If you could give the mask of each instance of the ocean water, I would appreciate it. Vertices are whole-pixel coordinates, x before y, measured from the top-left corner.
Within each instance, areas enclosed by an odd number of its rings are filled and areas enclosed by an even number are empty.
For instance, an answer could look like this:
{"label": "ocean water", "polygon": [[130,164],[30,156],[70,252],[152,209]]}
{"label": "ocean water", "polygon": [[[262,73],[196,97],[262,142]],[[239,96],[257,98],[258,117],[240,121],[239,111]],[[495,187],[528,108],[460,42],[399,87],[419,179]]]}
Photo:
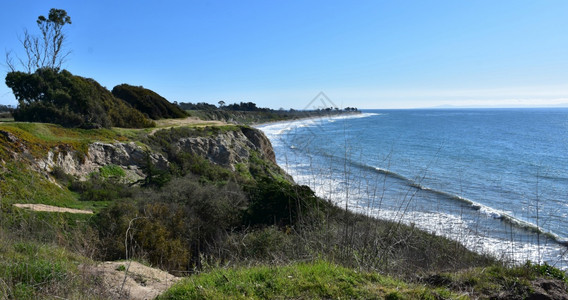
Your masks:
{"label": "ocean water", "polygon": [[259,126],[272,142],[278,162],[298,183],[308,185],[319,195],[349,209],[381,218],[412,224],[425,230],[457,240],[474,251],[521,263],[526,261],[545,262],[564,269],[568,267],[568,109],[551,109],[380,110],[369,110],[357,115],[318,118],[276,123]]}

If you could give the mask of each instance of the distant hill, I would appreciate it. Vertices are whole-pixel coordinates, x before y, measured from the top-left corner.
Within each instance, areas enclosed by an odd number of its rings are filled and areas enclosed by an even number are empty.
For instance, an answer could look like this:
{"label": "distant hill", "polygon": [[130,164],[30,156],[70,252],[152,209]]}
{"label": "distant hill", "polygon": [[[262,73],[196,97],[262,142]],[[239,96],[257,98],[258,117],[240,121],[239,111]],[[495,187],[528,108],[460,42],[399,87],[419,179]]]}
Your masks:
{"label": "distant hill", "polygon": [[179,107],[171,103],[166,99],[153,91],[140,86],[134,86],[126,84],[121,84],[113,88],[112,93],[114,96],[123,100],[130,104],[131,106],[145,114],[150,118],[155,120],[169,118],[183,118],[189,115]]}

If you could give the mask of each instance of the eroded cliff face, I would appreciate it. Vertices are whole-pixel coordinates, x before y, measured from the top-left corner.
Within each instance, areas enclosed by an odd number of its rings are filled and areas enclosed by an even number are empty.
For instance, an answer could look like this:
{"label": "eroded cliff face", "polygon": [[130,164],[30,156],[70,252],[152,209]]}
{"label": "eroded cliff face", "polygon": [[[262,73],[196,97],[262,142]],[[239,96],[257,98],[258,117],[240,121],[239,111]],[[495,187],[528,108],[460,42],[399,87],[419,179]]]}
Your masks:
{"label": "eroded cliff face", "polygon": [[108,165],[116,165],[122,167],[126,173],[126,179],[129,181],[136,181],[146,176],[142,170],[149,162],[159,169],[166,169],[169,163],[165,157],[161,154],[148,151],[132,142],[128,143],[108,143],[96,142],[89,145],[86,155],[75,151],[58,151],[61,149],[53,149],[49,151],[47,157],[44,159],[37,160],[37,167],[44,172],[50,172],[56,167],[60,168],[63,172],[77,177],[81,180],[85,180],[90,173],[98,171],[102,167]]}
{"label": "eroded cliff face", "polygon": [[187,152],[193,154],[206,158],[213,163],[235,170],[235,165],[239,163],[246,163],[249,159],[252,151],[257,151],[261,157],[276,164],[275,155],[271,143],[261,131],[256,129],[243,127],[238,130],[224,132],[212,137],[194,137],[182,138],[177,141],[174,146],[179,151]]}
{"label": "eroded cliff face", "polygon": [[[94,142],[88,146],[88,150],[84,153],[75,150],[69,149],[63,145],[49,150],[46,157],[35,160],[33,168],[47,175],[55,168],[59,168],[64,172],[83,180],[87,179],[90,173],[96,172],[102,167],[108,165],[115,165],[125,169],[127,181],[134,182],[146,177],[142,169],[150,163],[156,168],[164,170],[168,168],[169,162],[165,156],[144,145],[139,145],[133,142],[126,143],[120,142],[110,143]],[[253,151],[259,154],[261,158],[276,164],[275,155],[270,142],[261,131],[253,128],[242,127],[237,129],[219,133],[211,136],[197,137],[182,137],[172,143],[173,147],[178,151],[186,152],[206,158],[211,162],[235,171],[236,164],[248,162]],[[18,138],[10,136],[11,140]],[[16,157],[22,154],[14,153]]]}

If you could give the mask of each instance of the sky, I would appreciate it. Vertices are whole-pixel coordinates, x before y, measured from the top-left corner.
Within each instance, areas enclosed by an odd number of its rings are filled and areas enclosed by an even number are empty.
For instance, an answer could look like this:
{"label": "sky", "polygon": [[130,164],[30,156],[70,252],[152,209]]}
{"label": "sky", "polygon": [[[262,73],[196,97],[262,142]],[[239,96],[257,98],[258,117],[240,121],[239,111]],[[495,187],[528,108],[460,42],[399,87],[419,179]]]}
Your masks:
{"label": "sky", "polygon": [[[72,51],[63,67],[74,74],[95,79],[110,90],[116,85],[126,83],[151,89],[173,102],[255,102],[259,107],[304,109],[322,91],[337,107],[379,108],[413,108],[447,106],[473,107],[484,106],[568,106],[568,1],[483,0],[301,1],[207,1],[144,1],[88,1],[4,0],[0,13],[0,51],[10,51],[23,57],[23,48],[18,39],[26,28],[33,33],[38,32],[35,21],[39,15],[47,15],[50,8],[65,9],[73,22],[64,29],[67,36],[66,48]],[[0,104],[18,105],[11,90],[0,83]],[[0,69],[3,79],[9,69],[2,63]]]}

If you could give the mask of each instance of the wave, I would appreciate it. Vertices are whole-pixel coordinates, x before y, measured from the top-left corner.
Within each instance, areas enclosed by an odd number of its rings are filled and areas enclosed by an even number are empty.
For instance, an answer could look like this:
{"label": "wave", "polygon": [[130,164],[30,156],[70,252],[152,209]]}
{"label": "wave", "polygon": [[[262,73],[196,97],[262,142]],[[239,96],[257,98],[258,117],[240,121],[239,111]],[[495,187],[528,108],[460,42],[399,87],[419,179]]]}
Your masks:
{"label": "wave", "polygon": [[373,168],[383,174],[394,177],[398,179],[402,179],[409,183],[408,186],[421,190],[433,193],[444,198],[466,204],[470,208],[476,210],[485,215],[494,219],[498,219],[502,221],[510,224],[518,228],[526,230],[534,233],[541,234],[546,237],[551,239],[556,242],[563,245],[568,246],[568,239],[546,230],[533,223],[520,219],[503,211],[477,202],[467,198],[444,191],[430,188],[401,175],[391,171],[381,169],[370,166],[369,167]]}
{"label": "wave", "polygon": [[330,120],[334,120],[351,119],[365,118],[367,117],[374,116],[385,115],[382,113],[361,113],[359,114],[354,114],[342,116],[343,115],[329,117]]}
{"label": "wave", "polygon": [[[374,215],[380,215],[386,219],[399,221],[410,226],[416,226],[421,229],[430,233],[442,235],[454,240],[458,241],[470,250],[491,255],[498,258],[502,258],[519,263],[523,263],[528,260],[539,261],[541,258],[539,253],[547,253],[549,257],[556,257],[565,251],[564,245],[543,244],[541,245],[525,241],[516,241],[512,240],[504,243],[498,238],[490,236],[477,234],[473,235],[467,234],[473,230],[473,227],[458,216],[442,212],[412,212],[400,218],[398,211],[384,210],[374,210]],[[557,267],[566,270],[568,266],[562,261]],[[359,210],[360,213],[366,213],[362,210]]]}
{"label": "wave", "polygon": [[[541,235],[550,239],[561,245],[568,246],[568,238],[562,237],[539,226],[533,223],[518,218],[506,212],[477,202],[472,200],[446,191],[434,189],[423,185],[420,181],[414,180],[396,172],[386,169],[366,164],[355,160],[347,159],[346,161],[352,166],[369,171],[378,173],[403,182],[407,187],[435,194],[438,197],[452,201],[458,202],[466,205],[465,207],[475,210],[488,217],[505,222],[517,228]],[[346,159],[327,153],[320,153],[324,156],[335,159]]]}
{"label": "wave", "polygon": [[568,177],[563,176],[559,175],[556,176],[552,175],[541,175],[543,174],[539,175],[540,178],[549,180],[553,181],[562,182],[568,182]]}
{"label": "wave", "polygon": [[276,122],[272,123],[259,125],[254,127],[263,131],[265,134],[270,135],[278,136],[285,132],[296,128],[305,127],[316,126],[320,125],[322,121],[334,122],[338,120],[354,119],[365,118],[375,116],[384,115],[381,113],[370,113],[364,112],[364,113],[344,115],[328,116],[315,116],[310,118],[306,118]]}

